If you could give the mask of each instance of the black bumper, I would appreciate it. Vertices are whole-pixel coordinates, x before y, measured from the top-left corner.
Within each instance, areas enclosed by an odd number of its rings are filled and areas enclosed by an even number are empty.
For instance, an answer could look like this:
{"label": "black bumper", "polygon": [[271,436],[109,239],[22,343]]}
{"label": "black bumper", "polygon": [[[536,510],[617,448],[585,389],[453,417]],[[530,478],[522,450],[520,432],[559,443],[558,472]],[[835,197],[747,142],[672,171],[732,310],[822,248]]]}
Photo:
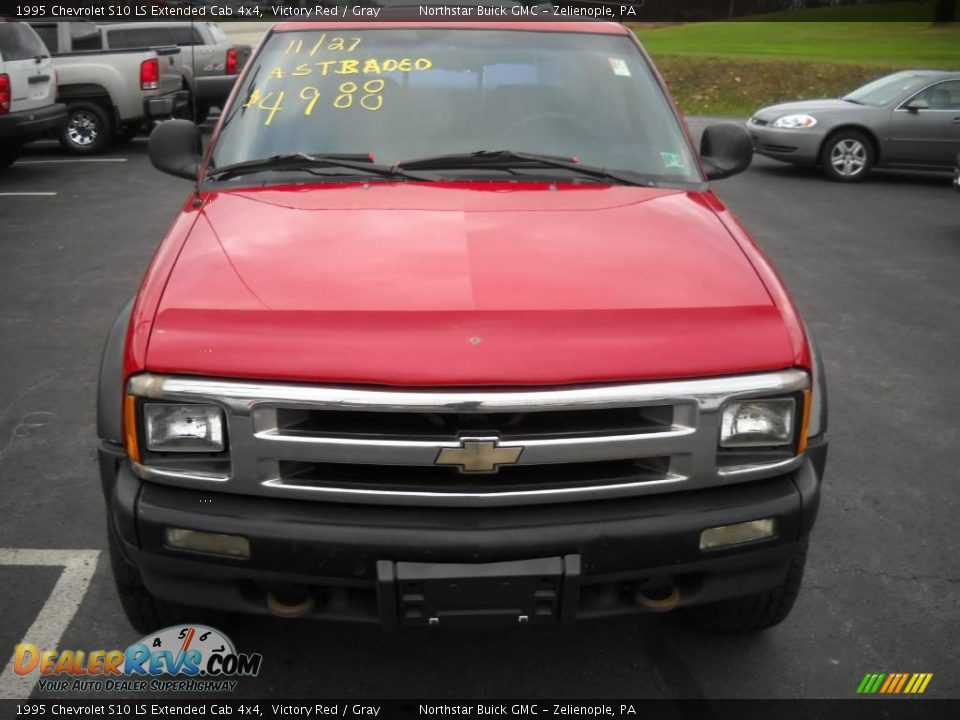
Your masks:
{"label": "black bumper", "polygon": [[[699,491],[602,502],[523,507],[466,509],[357,506],[195,492],[141,481],[120,454],[106,446],[101,451],[101,469],[113,521],[148,590],[167,601],[241,612],[266,613],[268,592],[305,591],[315,600],[314,618],[392,623],[396,620],[396,602],[381,599],[398,575],[390,568],[409,568],[408,563],[453,564],[461,572],[464,564],[498,563],[560,559],[576,572],[563,583],[564,592],[577,591],[572,607],[567,597],[562,621],[641,611],[632,599],[639,582],[667,578],[679,587],[682,605],[706,603],[760,592],[783,583],[790,558],[805,544],[817,512],[826,442],[813,444],[803,465],[791,474],[767,480]],[[163,543],[167,526],[248,537],[252,556],[242,560],[172,550]],[[775,538],[718,550],[700,551],[699,539],[702,529],[771,517],[777,521]]]}
{"label": "black bumper", "polygon": [[19,142],[27,142],[38,138],[51,131],[59,129],[66,121],[66,106],[58,103],[43,108],[0,115],[0,140]]}
{"label": "black bumper", "polygon": [[189,93],[185,91],[178,91],[150,97],[144,100],[144,115],[147,120],[161,120],[168,119],[187,109],[189,104]]}

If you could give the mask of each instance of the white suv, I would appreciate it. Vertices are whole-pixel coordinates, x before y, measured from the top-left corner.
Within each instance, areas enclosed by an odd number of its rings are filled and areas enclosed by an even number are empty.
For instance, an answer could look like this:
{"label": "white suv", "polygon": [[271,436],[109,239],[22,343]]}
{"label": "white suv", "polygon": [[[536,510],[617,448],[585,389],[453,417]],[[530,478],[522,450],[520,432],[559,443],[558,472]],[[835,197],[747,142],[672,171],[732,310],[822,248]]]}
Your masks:
{"label": "white suv", "polygon": [[24,144],[62,126],[67,118],[65,106],[56,102],[57,82],[49,51],[36,33],[28,24],[0,18],[0,169],[15,162]]}

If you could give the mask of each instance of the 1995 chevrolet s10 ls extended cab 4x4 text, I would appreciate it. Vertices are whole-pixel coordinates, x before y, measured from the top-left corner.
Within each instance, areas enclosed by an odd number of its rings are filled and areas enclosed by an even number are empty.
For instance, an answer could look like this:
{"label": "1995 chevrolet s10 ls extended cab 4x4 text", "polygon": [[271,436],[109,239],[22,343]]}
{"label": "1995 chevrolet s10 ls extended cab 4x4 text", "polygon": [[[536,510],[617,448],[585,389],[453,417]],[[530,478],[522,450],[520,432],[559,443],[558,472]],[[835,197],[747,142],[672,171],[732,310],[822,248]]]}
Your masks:
{"label": "1995 chevrolet s10 ls extended cab 4x4 text", "polygon": [[111,565],[130,622],[144,631],[213,610],[380,623],[386,627],[472,623],[565,623],[591,617],[682,608],[706,630],[749,631],[770,627],[787,616],[799,589],[826,456],[825,379],[810,337],[781,282],[762,253],[706,184],[748,167],[752,148],[744,128],[730,124],[707,128],[698,155],[652,63],[627,28],[605,23],[400,23],[353,26],[330,23],[276,25],[245,69],[202,159],[196,126],[172,120],[155,129],[149,150],[157,168],[197,183],[107,340],[99,389],[100,466],[108,509]]}

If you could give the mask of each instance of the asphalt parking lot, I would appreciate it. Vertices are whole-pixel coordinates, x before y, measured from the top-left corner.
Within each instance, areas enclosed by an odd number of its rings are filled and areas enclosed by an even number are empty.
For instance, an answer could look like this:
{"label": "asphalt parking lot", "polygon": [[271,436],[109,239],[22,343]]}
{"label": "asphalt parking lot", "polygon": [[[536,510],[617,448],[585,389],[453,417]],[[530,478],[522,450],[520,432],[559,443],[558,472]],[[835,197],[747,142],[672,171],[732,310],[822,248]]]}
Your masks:
{"label": "asphalt parking lot", "polygon": [[[851,697],[865,672],[933,672],[928,697],[960,697],[958,675],[960,564],[957,558],[957,469],[960,465],[960,320],[960,198],[945,175],[880,174],[862,185],[842,186],[759,157],[750,171],[714,186],[773,259],[821,344],[829,377],[831,446],[823,503],[812,543],[804,589],[790,619],[770,632],[747,638],[707,637],[691,629],[676,615],[583,624],[571,630],[383,634],[380,629],[263,619],[242,621],[228,630],[239,649],[265,655],[261,675],[240,683],[239,697],[630,697],[634,698]],[[52,144],[33,145],[0,181],[0,548],[57,550],[43,562],[0,549],[0,657],[9,658],[16,642],[36,642],[38,626],[63,630],[59,648],[121,649],[139,638],[123,617],[108,570],[103,506],[95,461],[95,396],[101,344],[116,313],[133,294],[151,255],[188,191],[188,184],[152,170],[142,137],[92,162],[76,162]],[[0,679],[0,697],[31,691],[6,673]],[[60,561],[79,568],[70,587],[58,583]]]}

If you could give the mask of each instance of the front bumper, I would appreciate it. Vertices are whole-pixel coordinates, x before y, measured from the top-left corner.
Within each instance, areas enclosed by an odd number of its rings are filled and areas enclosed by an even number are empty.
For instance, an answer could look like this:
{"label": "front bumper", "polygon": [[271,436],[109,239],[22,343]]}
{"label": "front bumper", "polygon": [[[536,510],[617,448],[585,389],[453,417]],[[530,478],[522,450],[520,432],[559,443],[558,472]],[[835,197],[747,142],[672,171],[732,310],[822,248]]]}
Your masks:
{"label": "front bumper", "polygon": [[[396,601],[385,596],[385,568],[423,562],[439,568],[476,564],[575,558],[579,571],[565,583],[563,621],[640,612],[633,599],[638,584],[666,577],[681,590],[680,606],[714,602],[767,590],[783,583],[791,557],[805,544],[817,512],[827,442],[813,442],[801,467],[787,476],[690,492],[573,504],[482,508],[427,508],[366,506],[205,493],[146,482],[135,476],[119,448],[101,447],[101,470],[111,514],[130,561],[137,566],[145,584],[152,594],[171,602],[248,613],[268,613],[267,594],[296,588],[315,599],[312,618],[396,624]],[[251,557],[241,560],[170,549],[164,543],[164,530],[169,527],[245,536],[250,541]],[[702,529],[770,517],[777,519],[777,536],[766,540],[708,551],[698,549]]]}
{"label": "front bumper", "polygon": [[40,137],[50,131],[56,130],[64,125],[67,117],[66,106],[60,103],[56,103],[39,109],[11,113],[0,116],[0,140],[11,140],[17,142],[26,142]]}
{"label": "front bumper", "polygon": [[783,129],[757,125],[750,119],[745,126],[752,140],[755,153],[774,159],[801,165],[813,166],[818,162],[820,150],[824,136],[816,127],[811,129]]}

